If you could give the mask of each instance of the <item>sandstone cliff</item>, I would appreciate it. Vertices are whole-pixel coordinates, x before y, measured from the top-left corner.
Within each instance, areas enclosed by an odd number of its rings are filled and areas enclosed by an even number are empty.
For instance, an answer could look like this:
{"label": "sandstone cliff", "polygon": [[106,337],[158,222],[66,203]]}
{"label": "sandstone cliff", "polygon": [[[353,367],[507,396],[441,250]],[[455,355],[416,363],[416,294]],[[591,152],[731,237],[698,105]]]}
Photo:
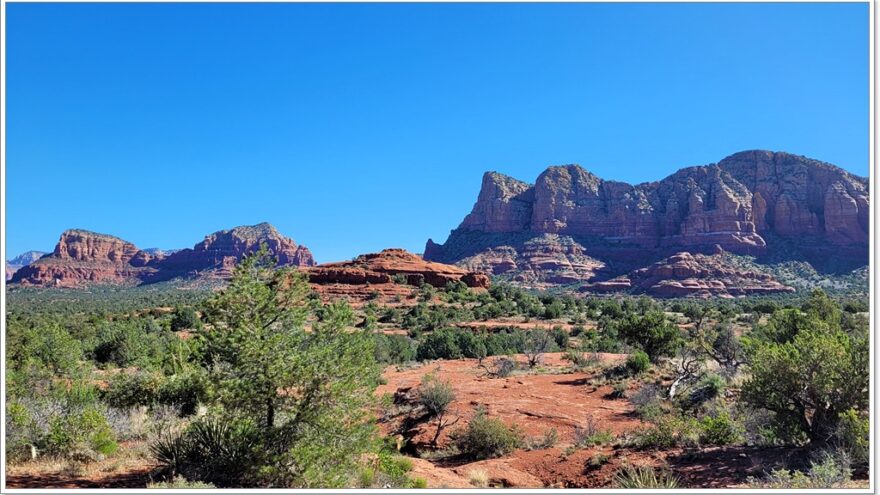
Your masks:
{"label": "sandstone cliff", "polygon": [[237,261],[247,254],[256,250],[263,242],[279,260],[279,265],[312,266],[315,262],[309,250],[281,234],[271,225],[265,223],[254,226],[246,226],[217,232],[208,236],[193,248],[176,251],[168,254],[156,249],[141,250],[131,243],[112,236],[76,229],[65,231],[61,236],[54,252],[17,271],[12,278],[11,282],[29,286],[75,287],[91,283],[132,285],[159,281],[179,277],[195,278],[199,277],[220,278],[228,277]]}
{"label": "sandstone cliff", "polygon": [[[495,273],[504,272],[527,255],[529,242],[540,237],[548,250],[575,252],[591,259],[608,274],[622,274],[680,251],[711,252],[717,245],[729,252],[768,258],[808,258],[821,262],[831,254],[852,264],[868,264],[869,181],[832,165],[792,154],[748,150],[728,157],[716,164],[685,168],[662,180],[634,185],[601,179],[577,165],[548,167],[532,185],[493,172],[485,174],[481,191],[472,211],[442,245],[427,241],[425,259],[477,267]],[[570,270],[584,281],[595,277],[595,270]],[[557,235],[566,242],[549,248],[547,234]],[[532,278],[533,264],[525,263],[526,278]]]}

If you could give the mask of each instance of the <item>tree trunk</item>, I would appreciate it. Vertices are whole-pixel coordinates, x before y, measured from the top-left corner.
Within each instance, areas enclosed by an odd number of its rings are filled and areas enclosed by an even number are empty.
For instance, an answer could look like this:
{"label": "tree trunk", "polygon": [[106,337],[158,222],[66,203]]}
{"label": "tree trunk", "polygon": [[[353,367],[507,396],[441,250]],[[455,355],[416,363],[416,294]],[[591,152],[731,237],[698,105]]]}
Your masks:
{"label": "tree trunk", "polygon": [[272,398],[267,398],[266,425],[266,429],[271,430],[274,426],[275,407]]}

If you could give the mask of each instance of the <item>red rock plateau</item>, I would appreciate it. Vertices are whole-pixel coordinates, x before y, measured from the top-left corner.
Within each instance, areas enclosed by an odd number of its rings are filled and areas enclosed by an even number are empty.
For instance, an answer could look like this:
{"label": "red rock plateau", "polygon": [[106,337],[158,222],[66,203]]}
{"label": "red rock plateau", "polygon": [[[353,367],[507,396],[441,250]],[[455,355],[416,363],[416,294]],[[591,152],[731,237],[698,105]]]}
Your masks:
{"label": "red rock plateau", "polygon": [[363,301],[377,294],[383,297],[405,296],[411,294],[414,286],[418,286],[424,283],[439,288],[444,288],[449,282],[460,281],[472,288],[489,288],[489,277],[483,273],[468,271],[456,266],[426,261],[416,255],[401,249],[386,249],[378,253],[364,254],[351,261],[322,264],[308,269],[309,280],[318,293],[326,297],[346,297],[353,301]]}
{"label": "red rock plateau", "polygon": [[159,250],[141,250],[131,243],[113,236],[75,229],[64,231],[52,255],[45,256],[18,270],[10,281],[26,286],[55,287],[75,287],[92,284],[136,285],[179,277],[200,278],[227,278],[234,264],[247,254],[256,250],[264,242],[278,259],[280,265],[313,266],[314,261],[308,249],[283,236],[272,226],[264,223],[254,226],[240,227],[211,234],[193,248],[181,250],[167,256]]}
{"label": "red rock plateau", "polygon": [[794,292],[794,288],[781,284],[768,274],[731,268],[726,263],[723,254],[707,255],[682,252],[646,267],[636,270],[627,275],[604,281],[585,285],[580,289],[587,292],[605,292],[635,289],[635,292],[648,294],[659,297],[709,297],[716,296],[727,297],[768,294],[782,292]]}
{"label": "red rock plateau", "polygon": [[505,274],[514,281],[565,284],[574,282],[605,281],[679,252],[711,253],[717,245],[731,253],[778,259],[805,260],[822,265],[832,253],[835,262],[846,260],[855,267],[868,264],[869,181],[832,165],[789,153],[748,150],[728,157],[716,164],[685,168],[660,181],[634,185],[601,179],[577,165],[553,166],[544,171],[532,185],[494,172],[485,173],[480,193],[472,211],[442,245],[427,241],[425,259],[483,269],[494,274]]}

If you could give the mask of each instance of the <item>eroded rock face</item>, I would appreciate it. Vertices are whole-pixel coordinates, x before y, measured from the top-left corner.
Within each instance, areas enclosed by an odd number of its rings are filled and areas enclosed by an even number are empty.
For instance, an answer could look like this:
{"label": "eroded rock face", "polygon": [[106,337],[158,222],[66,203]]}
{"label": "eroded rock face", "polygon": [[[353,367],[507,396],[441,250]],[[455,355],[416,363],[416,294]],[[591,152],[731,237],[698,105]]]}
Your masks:
{"label": "eroded rock face", "polygon": [[631,272],[626,276],[583,286],[582,290],[588,292],[634,291],[660,297],[686,297],[691,296],[702,297],[719,296],[726,297],[767,294],[782,292],[794,292],[794,288],[781,284],[768,274],[754,271],[742,270],[729,267],[723,254],[706,255],[681,252],[654,264]]}
{"label": "eroded rock face", "polygon": [[15,272],[21,268],[30,264],[47,254],[47,253],[39,251],[28,251],[7,261],[5,266],[6,280],[10,280]]}
{"label": "eroded rock face", "polygon": [[548,285],[571,284],[590,280],[605,270],[606,266],[603,262],[587,255],[585,248],[570,237],[553,234],[544,234],[517,245],[504,245],[487,249],[461,260],[457,265],[469,270],[483,272],[502,277],[532,287],[540,287]]}
{"label": "eroded rock face", "polygon": [[63,233],[53,253],[17,271],[11,282],[34,286],[74,287],[92,283],[133,285],[164,280],[180,276],[193,277],[226,278],[230,276],[236,263],[247,254],[257,250],[263,242],[279,260],[279,265],[310,266],[316,264],[308,249],[283,236],[268,223],[254,226],[238,227],[209,235],[192,249],[186,249],[167,254],[157,249],[141,250],[131,243],[113,236],[80,230],[68,230]]}
{"label": "eroded rock face", "polygon": [[301,267],[314,266],[315,262],[311,252],[304,246],[297,245],[293,240],[282,235],[271,224],[262,223],[254,226],[243,226],[216,232],[205,237],[203,241],[197,244],[191,249],[183,249],[170,254],[161,263],[162,270],[169,274],[200,274],[217,278],[228,278],[237,262],[247,255],[258,250],[263,242],[272,254],[277,257],[279,266],[296,266]]}
{"label": "eroded rock face", "polygon": [[449,282],[460,281],[471,288],[489,288],[489,278],[486,274],[466,270],[456,266],[426,261],[416,255],[401,249],[386,249],[380,252],[362,255],[351,261],[323,264],[307,269],[309,280],[319,293],[327,295],[344,296],[357,300],[366,299],[372,291],[385,295],[401,295],[410,293],[413,287],[424,283],[443,289]]}
{"label": "eroded rock face", "polygon": [[75,229],[63,232],[52,254],[45,256],[22,268],[14,274],[11,281],[25,285],[51,287],[74,287],[90,283],[123,284],[133,284],[155,272],[155,268],[131,262],[140,258],[138,248],[133,244],[113,236]]}
{"label": "eroded rock face", "polygon": [[496,274],[511,270],[529,239],[551,234],[570,237],[591,257],[623,268],[638,260],[644,263],[681,251],[709,253],[716,245],[731,253],[764,256],[793,247],[803,253],[847,257],[867,264],[869,196],[867,179],[858,177],[832,165],[796,155],[763,151],[746,151],[728,157],[716,164],[685,168],[660,181],[633,185],[600,179],[577,165],[553,166],[544,171],[532,186],[496,173],[485,174],[482,189],[473,210],[443,245],[427,241],[425,259],[476,266]]}

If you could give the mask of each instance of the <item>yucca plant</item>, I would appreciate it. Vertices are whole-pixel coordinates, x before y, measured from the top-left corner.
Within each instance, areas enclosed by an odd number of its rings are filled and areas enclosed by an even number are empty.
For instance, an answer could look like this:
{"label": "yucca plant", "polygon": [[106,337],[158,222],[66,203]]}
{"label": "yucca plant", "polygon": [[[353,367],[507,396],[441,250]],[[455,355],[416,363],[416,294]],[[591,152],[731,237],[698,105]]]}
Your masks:
{"label": "yucca plant", "polygon": [[632,489],[645,488],[665,488],[667,489],[678,488],[678,479],[668,471],[664,470],[659,471],[649,466],[636,466],[628,465],[618,470],[615,475],[613,483],[615,488],[628,488]]}

